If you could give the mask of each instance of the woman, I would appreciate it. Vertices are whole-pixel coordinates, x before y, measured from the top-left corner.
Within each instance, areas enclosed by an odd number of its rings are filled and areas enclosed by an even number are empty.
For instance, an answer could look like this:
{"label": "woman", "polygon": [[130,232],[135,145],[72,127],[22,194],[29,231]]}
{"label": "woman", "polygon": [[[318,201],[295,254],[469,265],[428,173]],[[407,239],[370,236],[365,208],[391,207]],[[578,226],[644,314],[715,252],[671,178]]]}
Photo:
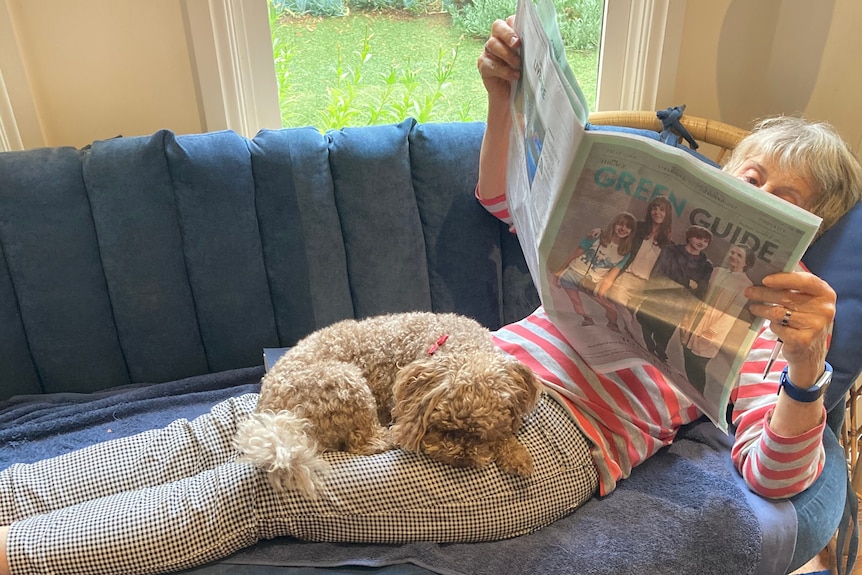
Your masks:
{"label": "woman", "polygon": [[579,242],[578,246],[565,263],[554,275],[554,281],[565,290],[576,312],[583,318],[582,326],[591,326],[595,324],[594,320],[587,314],[580,296],[581,289],[599,296],[603,297],[610,287],[620,269],[627,264],[632,246],[632,233],[636,224],[634,216],[627,212],[621,212],[615,216],[598,236],[588,235]]}
{"label": "woman", "polygon": [[[737,430],[733,455],[735,465],[753,491],[768,497],[790,497],[796,489],[788,489],[791,482],[804,491],[816,476],[824,454],[804,450],[809,439],[820,436],[825,420],[822,397],[806,403],[790,397],[814,386],[824,373],[828,336],[835,312],[835,293],[826,282],[806,271],[768,275],[759,286],[749,286],[745,291],[751,313],[770,322],[741,368],[732,417]],[[862,169],[849,148],[828,125],[783,117],[764,120],[735,150],[726,170],[760,190],[788,201],[823,218],[821,230],[827,229],[860,200],[862,193]],[[608,490],[659,447],[662,430],[671,438],[677,429],[665,429],[659,420],[668,414],[665,404],[654,406],[662,416],[655,421],[639,421],[621,401],[602,406],[591,405],[578,388],[592,385],[599,394],[609,389],[636,397],[678,396],[681,406],[669,415],[681,424],[689,421],[691,406],[660,378],[652,379],[639,372],[644,388],[633,390],[617,375],[578,378],[572,386],[572,373],[560,373],[555,366],[543,365],[541,347],[559,335],[540,310],[527,322],[543,327],[507,346],[507,340],[517,340],[504,329],[497,335],[503,349],[518,353],[524,362],[531,344],[537,351],[529,366],[565,397],[573,419],[597,426],[605,433],[606,443],[592,438],[606,458],[596,457],[601,479],[600,492]],[[519,38],[513,29],[514,18],[496,21],[477,64],[488,94],[488,119],[481,152],[477,198],[490,211],[508,223],[505,170],[511,121],[508,109],[510,83],[520,77]],[[766,383],[753,365],[765,362],[778,337],[783,341],[781,366],[774,365]],[[764,452],[779,445],[791,463],[776,474]],[[570,370],[591,373],[574,354],[560,354],[573,359]],[[788,383],[778,395],[777,372],[786,367]],[[636,424],[655,425],[661,431],[649,435],[636,429]],[[590,413],[604,413],[601,421]],[[614,439],[624,446],[617,449]]]}
{"label": "woman", "polygon": [[[14,466],[0,474],[0,573],[71,572],[143,573],[182,569],[222,557],[262,539],[288,534],[309,539],[398,543],[411,540],[470,541],[499,539],[533,531],[572,511],[596,493],[607,493],[636,466],[672,440],[679,426],[696,418],[699,412],[650,369],[633,370],[637,377],[593,374],[539,309],[530,317],[496,332],[497,346],[528,363],[547,384],[547,392],[520,437],[531,452],[536,468],[532,477],[517,488],[492,465],[480,470],[453,469],[396,450],[362,458],[328,454],[334,469],[326,480],[333,497],[310,501],[291,493],[277,494],[251,465],[236,463],[230,440],[237,421],[254,408],[255,396],[246,396],[218,404],[211,414],[193,422],[177,422],[167,428],[96,446],[33,465]],[[808,487],[818,476],[823,450],[802,448],[825,427],[823,400],[800,402],[783,392],[776,396],[776,370],[765,386],[760,375],[744,369],[739,384],[748,391],[735,403],[734,420],[738,426],[734,462],[753,490],[770,497],[788,497]],[[782,194],[834,221],[859,198],[860,167],[837,136],[828,131],[817,150],[803,128],[793,125],[794,142],[785,141],[782,127],[767,127],[751,141],[737,174],[769,193]],[[777,370],[788,364],[790,381],[799,389],[810,388],[823,372],[828,332],[834,316],[835,293],[826,283],[809,273],[783,273],[764,278],[764,285],[747,288],[753,314],[774,322],[765,340],[781,337],[785,345]],[[478,194],[483,204],[505,210],[505,170],[510,117],[508,111],[509,80],[518,74],[518,41],[510,22],[497,21],[478,65],[489,96],[488,125],[481,153]],[[676,408],[662,402],[650,415],[629,413],[621,405],[605,405],[607,417],[598,418],[593,385],[627,394],[678,398]],[[761,471],[771,464],[762,452],[779,442],[792,464],[785,464],[781,478],[775,482]],[[565,370],[542,364],[544,343],[555,340]],[[747,361],[764,360],[771,346],[758,347]]]}
{"label": "woman", "polygon": [[[672,207],[667,197],[659,195],[653,198],[646,206],[644,219],[638,222],[634,236],[631,257],[619,275],[612,280],[612,284],[607,294],[608,303],[605,307],[608,326],[611,330],[619,332],[621,327],[631,334],[635,331],[632,327],[633,315],[643,300],[643,289],[657,261],[662,249],[672,243],[670,236],[672,225]],[[624,306],[622,317],[623,324],[619,326],[620,314],[613,302]]]}
{"label": "woman", "polygon": [[755,263],[755,253],[747,244],[736,244],[728,250],[726,266],[714,268],[708,286],[703,302],[682,323],[681,333],[686,374],[690,383],[702,392],[705,388],[707,363],[718,354],[725,339],[748,300],[745,296],[745,289],[754,284],[745,272]]}

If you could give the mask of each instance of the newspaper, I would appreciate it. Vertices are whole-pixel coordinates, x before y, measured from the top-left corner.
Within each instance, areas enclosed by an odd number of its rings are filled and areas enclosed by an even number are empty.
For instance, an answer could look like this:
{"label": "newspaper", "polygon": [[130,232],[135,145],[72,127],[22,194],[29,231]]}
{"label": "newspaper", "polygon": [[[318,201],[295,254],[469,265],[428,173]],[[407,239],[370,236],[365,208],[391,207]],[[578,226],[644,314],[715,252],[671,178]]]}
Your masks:
{"label": "newspaper", "polygon": [[[726,411],[739,369],[764,322],[748,313],[743,290],[773,272],[793,270],[816,233],[821,219],[793,205],[770,196],[681,150],[651,139],[625,133],[586,130],[588,111],[586,101],[566,60],[551,0],[518,0],[516,29],[522,41],[522,74],[512,89],[511,110],[513,117],[507,173],[508,204],[528,266],[546,312],[585,361],[599,373],[652,364],[722,430],[727,431]],[[661,219],[665,232],[642,238]]]}

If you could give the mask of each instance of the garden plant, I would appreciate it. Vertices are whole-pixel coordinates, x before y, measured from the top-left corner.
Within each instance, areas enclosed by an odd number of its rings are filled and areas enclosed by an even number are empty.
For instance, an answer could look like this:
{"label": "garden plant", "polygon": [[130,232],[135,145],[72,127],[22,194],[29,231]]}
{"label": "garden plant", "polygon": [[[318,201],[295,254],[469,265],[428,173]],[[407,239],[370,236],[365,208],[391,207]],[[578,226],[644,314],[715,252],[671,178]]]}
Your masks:
{"label": "garden plant", "polygon": [[[421,122],[485,120],[485,92],[476,70],[476,60],[494,20],[514,13],[516,0],[268,0],[282,123],[284,127],[313,126],[322,131],[340,127],[394,123],[411,116]],[[568,59],[591,104],[594,97],[603,0],[558,0],[557,9]]]}

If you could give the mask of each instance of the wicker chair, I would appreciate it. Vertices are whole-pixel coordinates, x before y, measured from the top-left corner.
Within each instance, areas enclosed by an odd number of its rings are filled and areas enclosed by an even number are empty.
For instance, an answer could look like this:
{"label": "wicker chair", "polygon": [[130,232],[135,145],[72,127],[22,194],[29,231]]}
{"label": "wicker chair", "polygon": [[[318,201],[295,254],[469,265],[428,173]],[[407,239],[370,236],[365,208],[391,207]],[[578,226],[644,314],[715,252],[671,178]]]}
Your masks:
{"label": "wicker chair", "polygon": [[[698,150],[722,165],[728,152],[732,150],[741,139],[748,135],[749,131],[719,121],[706,119],[694,116],[684,115],[679,122],[686,128],[695,140],[711,147],[708,151]],[[662,131],[662,122],[658,118],[655,111],[607,111],[605,112],[593,112],[589,117],[590,123],[600,125],[621,126],[658,131]]]}

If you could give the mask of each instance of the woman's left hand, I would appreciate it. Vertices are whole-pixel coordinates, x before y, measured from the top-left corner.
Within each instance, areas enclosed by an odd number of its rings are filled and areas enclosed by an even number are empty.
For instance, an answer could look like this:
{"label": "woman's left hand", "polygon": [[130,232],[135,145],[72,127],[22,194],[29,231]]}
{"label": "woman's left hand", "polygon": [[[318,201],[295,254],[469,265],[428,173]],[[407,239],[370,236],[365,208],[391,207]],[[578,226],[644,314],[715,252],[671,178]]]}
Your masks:
{"label": "woman's left hand", "polygon": [[770,328],[783,342],[782,352],[788,363],[790,380],[799,387],[808,387],[814,384],[823,371],[828,347],[831,328],[835,315],[837,297],[833,289],[823,280],[808,272],[773,273],[763,279],[763,285],[747,287],[745,294],[752,302],[750,309],[755,316],[770,320]]}

